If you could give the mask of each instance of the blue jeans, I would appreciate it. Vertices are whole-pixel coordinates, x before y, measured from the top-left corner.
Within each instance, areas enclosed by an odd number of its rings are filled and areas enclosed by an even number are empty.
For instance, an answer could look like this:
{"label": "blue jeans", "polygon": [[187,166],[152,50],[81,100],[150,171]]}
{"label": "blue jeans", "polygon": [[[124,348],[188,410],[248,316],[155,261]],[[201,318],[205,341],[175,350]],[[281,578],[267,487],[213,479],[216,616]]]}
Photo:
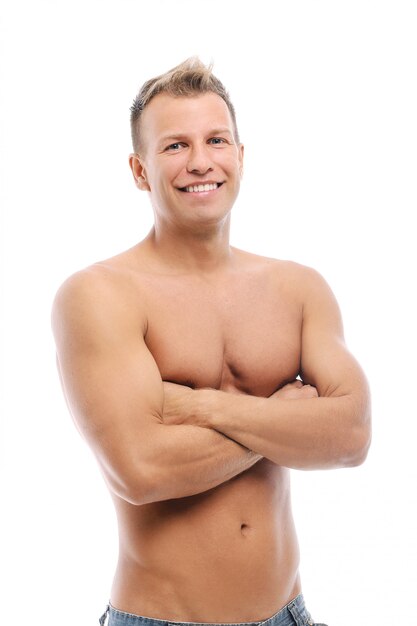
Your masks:
{"label": "blue jeans", "polygon": [[[302,593],[274,615],[268,619],[255,622],[245,622],[238,624],[225,623],[220,625],[223,626],[256,626],[325,626],[314,622],[306,608]],[[170,621],[135,615],[118,610],[109,605],[99,621],[100,626],[104,626],[108,614],[109,617],[108,626],[209,626],[207,622],[202,623]],[[213,626],[219,626],[218,622]]]}

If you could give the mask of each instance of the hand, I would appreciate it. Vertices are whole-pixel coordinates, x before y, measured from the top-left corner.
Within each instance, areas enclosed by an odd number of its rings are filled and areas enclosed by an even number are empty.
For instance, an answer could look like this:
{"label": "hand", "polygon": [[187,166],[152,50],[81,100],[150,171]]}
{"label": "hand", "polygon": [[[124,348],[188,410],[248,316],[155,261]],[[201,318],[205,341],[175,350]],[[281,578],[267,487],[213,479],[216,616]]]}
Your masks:
{"label": "hand", "polygon": [[270,396],[271,398],[290,399],[301,399],[318,398],[318,393],[315,387],[308,384],[304,384],[301,380],[296,379],[296,380],[292,382],[285,385],[277,391]]}

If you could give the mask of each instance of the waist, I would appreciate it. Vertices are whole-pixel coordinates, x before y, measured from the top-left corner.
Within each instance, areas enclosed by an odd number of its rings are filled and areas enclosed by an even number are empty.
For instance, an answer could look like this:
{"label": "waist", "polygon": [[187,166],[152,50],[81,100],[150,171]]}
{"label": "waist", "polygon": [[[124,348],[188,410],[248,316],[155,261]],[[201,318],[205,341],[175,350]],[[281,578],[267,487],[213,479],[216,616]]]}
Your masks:
{"label": "waist", "polygon": [[169,554],[160,566],[151,568],[129,563],[120,559],[111,594],[111,603],[120,610],[135,614],[146,615],[163,620],[167,618],[171,622],[208,622],[235,623],[256,621],[267,618],[301,591],[298,570],[299,561],[298,546],[296,542],[288,541],[275,555],[269,551],[266,543],[262,552],[242,547],[239,553],[222,548],[216,553],[214,545],[210,557],[189,557],[172,561]]}
{"label": "waist", "polygon": [[107,613],[109,614],[109,621],[108,626],[211,626],[209,624],[227,626],[295,626],[308,626],[314,623],[305,605],[303,595],[300,593],[293,599],[269,618],[254,621],[236,622],[199,622],[179,621],[149,617],[122,611],[111,605],[108,606],[106,612],[101,618],[100,623],[103,624]]}

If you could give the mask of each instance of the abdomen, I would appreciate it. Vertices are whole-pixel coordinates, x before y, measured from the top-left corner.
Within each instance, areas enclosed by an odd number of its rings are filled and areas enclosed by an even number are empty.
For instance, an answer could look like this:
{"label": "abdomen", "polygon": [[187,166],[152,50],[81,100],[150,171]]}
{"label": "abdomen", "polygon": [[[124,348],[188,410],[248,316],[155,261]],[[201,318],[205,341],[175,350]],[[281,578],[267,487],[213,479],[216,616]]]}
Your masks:
{"label": "abdomen", "polygon": [[266,619],[292,598],[298,583],[298,546],[292,519],[288,471],[264,459],[247,471],[215,488],[198,495],[135,507],[118,499],[117,507],[122,540],[119,566],[112,596],[112,603],[119,608],[143,615],[179,621],[212,621],[233,622]]}

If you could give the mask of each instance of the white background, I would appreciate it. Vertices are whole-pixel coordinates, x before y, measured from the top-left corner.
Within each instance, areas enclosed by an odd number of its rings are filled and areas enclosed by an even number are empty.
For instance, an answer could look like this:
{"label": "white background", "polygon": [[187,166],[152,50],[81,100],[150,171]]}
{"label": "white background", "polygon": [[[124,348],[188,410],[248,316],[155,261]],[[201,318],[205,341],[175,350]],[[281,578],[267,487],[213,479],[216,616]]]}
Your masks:
{"label": "white background", "polygon": [[246,152],[245,178],[232,223],[232,244],[261,254],[291,259],[316,267],[332,285],[343,311],[348,344],[365,369],[373,390],[374,442],[364,467],[328,472],[293,472],[294,506],[302,553],[301,568],[305,598],[315,618],[335,626],[413,624],[416,575],[416,416],[415,246],[417,111],[416,85],[417,25],[415,2],[378,0],[265,2],[164,0],[2,1],[1,6],[1,156],[2,241],[4,276],[2,332],[4,357],[1,453],[2,542],[1,565],[4,574],[1,622],[7,624],[30,623],[41,626],[85,626],[95,624],[107,601],[117,552],[117,531],[111,502],[92,456],[70,421],[57,378],[48,315],[58,285],[73,271],[132,246],[149,231],[152,216],[146,195],[135,190],[126,161],[130,150],[129,107],[141,83],[195,54],[215,65],[215,72],[231,91]]}

